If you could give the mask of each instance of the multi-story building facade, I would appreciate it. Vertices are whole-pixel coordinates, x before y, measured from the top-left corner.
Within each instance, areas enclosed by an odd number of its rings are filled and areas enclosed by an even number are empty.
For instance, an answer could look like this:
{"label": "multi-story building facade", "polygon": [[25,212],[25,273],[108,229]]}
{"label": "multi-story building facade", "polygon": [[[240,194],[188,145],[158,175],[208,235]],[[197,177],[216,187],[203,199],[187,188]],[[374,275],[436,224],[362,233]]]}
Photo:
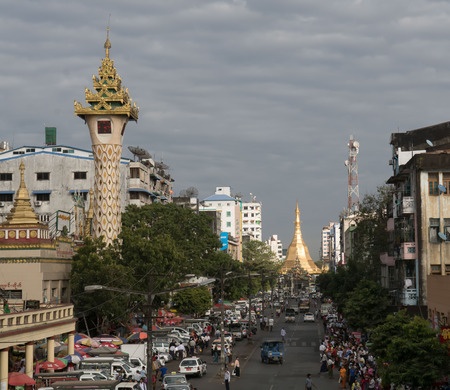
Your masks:
{"label": "multi-story building facade", "polygon": [[390,290],[398,305],[409,306],[428,306],[428,317],[436,328],[440,326],[447,326],[450,306],[448,299],[450,292],[449,284],[450,280],[450,193],[450,139],[449,132],[450,122],[440,124],[402,133],[393,133],[390,138],[394,156],[390,162],[393,169],[393,175],[388,181],[395,189],[391,213],[387,229],[390,239],[390,251],[380,256],[383,263],[383,284]]}
{"label": "multi-story building facade", "polygon": [[283,246],[281,241],[278,237],[278,235],[273,235],[269,237],[269,238],[265,243],[269,246],[271,250],[274,254],[275,255],[277,260],[281,262],[284,258],[283,250]]}
{"label": "multi-story building facade", "polygon": [[231,187],[216,187],[215,194],[208,197],[200,202],[199,211],[201,212],[214,210],[221,213],[221,222],[220,226],[221,236],[227,235],[227,240],[228,246],[227,250],[233,258],[242,262],[242,203],[240,198],[234,197],[231,194]]}
{"label": "multi-story building facade", "polygon": [[324,226],[322,229],[321,242],[321,258],[324,271],[335,270],[336,266],[339,262],[341,254],[340,247],[340,224],[335,222],[329,222],[328,226]]}
{"label": "multi-story building facade", "polygon": [[262,216],[261,212],[262,207],[261,203],[256,201],[255,197],[252,196],[251,202],[242,202],[242,232],[244,236],[248,236],[254,240],[262,241]]}
{"label": "multi-story building facade", "polygon": [[[52,234],[56,234],[64,228],[70,233],[80,237],[87,234],[80,225],[90,204],[89,192],[93,189],[95,172],[93,154],[89,151],[69,146],[59,145],[50,146],[24,146],[0,153],[0,223],[5,220],[13,205],[15,190],[20,184],[19,166],[23,160],[26,166],[25,175],[25,180],[30,193],[32,204],[41,222],[51,225]],[[151,159],[136,161],[121,157],[120,164],[120,208],[123,212],[128,204],[135,204],[139,206],[156,202],[172,202],[172,179],[162,167],[162,163],[156,163]],[[63,224],[64,215],[70,218],[69,222]]]}

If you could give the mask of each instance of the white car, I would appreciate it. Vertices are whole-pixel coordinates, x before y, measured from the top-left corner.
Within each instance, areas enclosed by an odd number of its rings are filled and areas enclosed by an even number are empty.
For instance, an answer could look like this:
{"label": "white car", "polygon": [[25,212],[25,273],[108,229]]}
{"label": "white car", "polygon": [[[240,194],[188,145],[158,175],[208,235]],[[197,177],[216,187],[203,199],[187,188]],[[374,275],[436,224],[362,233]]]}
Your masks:
{"label": "white car", "polygon": [[303,321],[306,322],[315,322],[315,318],[313,313],[307,312],[305,314],[304,312]]}
{"label": "white car", "polygon": [[201,377],[207,373],[207,367],[206,362],[201,360],[200,358],[194,357],[190,357],[182,360],[179,365],[179,372],[180,374],[189,375],[196,375],[199,377]]}
{"label": "white car", "polygon": [[85,372],[80,376],[79,380],[82,381],[86,381],[90,380],[94,381],[105,380],[110,380],[110,377],[99,371],[94,371],[90,372]]}
{"label": "white car", "polygon": [[162,384],[162,389],[169,389],[171,385],[172,386],[179,385],[189,385],[185,375],[183,374],[174,374],[170,373],[172,374],[167,374],[163,377]]}

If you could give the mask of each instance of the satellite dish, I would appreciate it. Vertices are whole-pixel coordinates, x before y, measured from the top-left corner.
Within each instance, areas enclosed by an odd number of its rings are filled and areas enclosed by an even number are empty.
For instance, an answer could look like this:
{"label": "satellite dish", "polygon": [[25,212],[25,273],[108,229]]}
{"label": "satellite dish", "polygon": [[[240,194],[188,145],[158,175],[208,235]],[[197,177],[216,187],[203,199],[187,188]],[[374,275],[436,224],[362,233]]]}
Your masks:
{"label": "satellite dish", "polygon": [[138,147],[129,146],[128,148],[130,152],[134,155],[139,157],[139,159],[150,159],[151,157],[151,156],[145,149]]}
{"label": "satellite dish", "polygon": [[439,183],[438,188],[441,193],[445,193],[447,192],[447,188],[441,184],[440,185]]}
{"label": "satellite dish", "polygon": [[404,288],[406,289],[410,287],[412,287],[412,280],[410,279],[406,279],[405,281]]}
{"label": "satellite dish", "polygon": [[426,142],[430,147],[433,147],[434,146],[433,142],[427,139]]}
{"label": "satellite dish", "polygon": [[353,145],[355,148],[359,148],[359,146],[360,146],[358,141],[354,141],[353,144]]}
{"label": "satellite dish", "polygon": [[439,238],[443,241],[447,241],[447,237],[444,233],[440,232],[438,234]]}

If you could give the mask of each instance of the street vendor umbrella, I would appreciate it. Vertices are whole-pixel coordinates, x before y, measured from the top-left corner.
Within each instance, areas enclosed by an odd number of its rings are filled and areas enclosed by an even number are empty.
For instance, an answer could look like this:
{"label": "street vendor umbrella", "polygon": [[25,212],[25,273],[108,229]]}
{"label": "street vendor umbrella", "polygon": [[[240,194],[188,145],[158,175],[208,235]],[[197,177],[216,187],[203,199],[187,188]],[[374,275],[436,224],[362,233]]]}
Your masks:
{"label": "street vendor umbrella", "polygon": [[128,337],[128,342],[133,341],[146,340],[148,336],[146,332],[137,332]]}
{"label": "street vendor umbrella", "polygon": [[80,354],[76,352],[73,354],[71,354],[64,357],[63,359],[67,360],[68,363],[77,364],[82,360],[81,354]]}
{"label": "street vendor umbrella", "polygon": [[119,348],[118,347],[117,345],[111,342],[101,342],[100,347],[107,347],[115,349]]}
{"label": "street vendor umbrella", "polygon": [[96,348],[100,346],[100,343],[92,338],[82,338],[75,343],[77,344],[84,345],[84,346]]}
{"label": "street vendor umbrella", "polygon": [[41,369],[49,370],[51,369],[56,370],[60,370],[66,367],[68,362],[67,361],[66,359],[60,358],[55,358],[54,361],[55,362],[45,361],[39,364]]}
{"label": "street vendor umbrella", "polygon": [[10,372],[8,375],[8,384],[11,386],[18,386],[35,385],[36,381],[35,380],[24,373],[16,372]]}

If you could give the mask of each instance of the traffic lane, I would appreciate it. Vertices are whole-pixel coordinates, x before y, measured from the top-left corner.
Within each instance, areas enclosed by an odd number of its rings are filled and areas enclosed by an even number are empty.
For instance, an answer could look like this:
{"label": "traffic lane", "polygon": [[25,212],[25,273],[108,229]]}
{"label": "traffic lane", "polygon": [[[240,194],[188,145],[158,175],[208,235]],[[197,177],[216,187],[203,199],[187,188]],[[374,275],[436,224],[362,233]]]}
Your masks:
{"label": "traffic lane", "polygon": [[[225,387],[223,383],[223,370],[221,370],[221,364],[213,362],[210,348],[196,356],[207,362],[207,374],[200,378],[193,376],[189,376],[188,380],[191,385],[199,390],[211,390],[222,389]],[[233,351],[232,360],[233,362],[237,354],[239,357],[241,370],[245,370],[246,364],[250,356],[256,348],[259,353],[260,337],[260,331],[258,330],[257,335],[253,337],[252,341],[250,343],[246,338],[241,341],[237,341]],[[179,361],[171,361],[166,364],[169,372],[178,372]],[[235,383],[238,385],[241,379],[233,376],[231,380],[231,388],[234,389]],[[233,367],[229,365],[230,373]],[[248,387],[248,389],[252,389],[254,387]]]}

